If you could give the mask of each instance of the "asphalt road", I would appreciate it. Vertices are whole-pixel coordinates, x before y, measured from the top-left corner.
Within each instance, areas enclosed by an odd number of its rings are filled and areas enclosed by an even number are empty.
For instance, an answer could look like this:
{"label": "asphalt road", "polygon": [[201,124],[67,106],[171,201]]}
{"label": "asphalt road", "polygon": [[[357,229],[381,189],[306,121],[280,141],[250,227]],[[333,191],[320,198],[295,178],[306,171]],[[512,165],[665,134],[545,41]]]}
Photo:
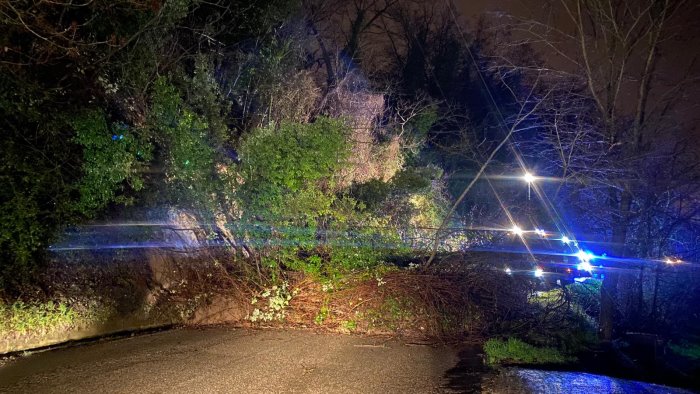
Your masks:
{"label": "asphalt road", "polygon": [[0,369],[0,392],[24,393],[67,392],[96,393],[209,393],[421,393],[442,392],[445,384],[445,373],[458,362],[457,353],[453,348],[416,345],[393,339],[317,333],[306,331],[247,330],[227,328],[181,329],[95,343],[33,354],[8,361]]}

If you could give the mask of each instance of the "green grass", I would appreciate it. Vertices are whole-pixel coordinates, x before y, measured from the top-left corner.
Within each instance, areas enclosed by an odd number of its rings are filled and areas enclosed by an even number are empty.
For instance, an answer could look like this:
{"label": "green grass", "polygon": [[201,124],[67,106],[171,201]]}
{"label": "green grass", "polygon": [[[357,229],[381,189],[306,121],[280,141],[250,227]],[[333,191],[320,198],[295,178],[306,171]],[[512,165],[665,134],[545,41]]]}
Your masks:
{"label": "green grass", "polygon": [[669,347],[673,353],[696,361],[700,360],[700,343],[693,343],[685,341],[682,341],[678,344],[674,343],[670,343]]}
{"label": "green grass", "polygon": [[349,320],[345,321],[342,321],[341,323],[341,327],[345,330],[351,332],[355,331],[357,328],[357,322],[354,320]]}
{"label": "green grass", "polygon": [[319,313],[316,315],[314,321],[316,325],[322,325],[325,320],[330,316],[330,309],[327,304],[324,303],[320,309]]}
{"label": "green grass", "polygon": [[570,362],[576,359],[565,355],[557,349],[549,347],[537,347],[526,343],[516,338],[510,338],[506,341],[498,339],[491,339],[486,342],[484,346],[484,350],[487,356],[487,362],[492,365],[501,364],[558,364]]}
{"label": "green grass", "polygon": [[0,302],[0,333],[5,335],[10,333],[45,332],[51,331],[55,329],[70,326],[75,320],[77,315],[76,312],[64,303],[54,303],[52,300],[45,303],[26,303],[22,301],[16,301],[10,305]]}

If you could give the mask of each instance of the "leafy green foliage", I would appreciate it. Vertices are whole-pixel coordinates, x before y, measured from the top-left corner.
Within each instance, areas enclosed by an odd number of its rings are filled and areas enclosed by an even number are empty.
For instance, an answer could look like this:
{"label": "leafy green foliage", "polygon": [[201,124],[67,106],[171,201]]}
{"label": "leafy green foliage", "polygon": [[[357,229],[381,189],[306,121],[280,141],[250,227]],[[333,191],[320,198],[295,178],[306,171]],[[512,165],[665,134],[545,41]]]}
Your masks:
{"label": "leafy green foliage", "polygon": [[335,198],[333,193],[334,177],[349,153],[346,138],[348,130],[346,125],[340,120],[321,117],[313,123],[307,124],[283,122],[278,128],[272,127],[255,129],[242,143],[240,151],[243,162],[241,170],[244,180],[243,184],[239,187],[238,194],[248,215],[258,215],[266,219],[288,219],[312,225],[316,218],[329,213],[330,207]]}
{"label": "leafy green foliage", "polygon": [[48,93],[42,94],[37,86],[29,84],[25,86],[16,80],[8,81],[9,76],[0,71],[0,126],[3,130],[0,136],[0,205],[0,287],[14,291],[21,283],[27,281],[44,254],[45,249],[60,227],[74,218],[74,183],[77,177],[74,170],[79,153],[65,136],[68,127],[46,102]]}
{"label": "leafy green foliage", "polygon": [[[275,285],[269,288],[265,289],[258,295],[251,300],[251,305],[257,306],[248,317],[251,322],[257,322],[283,321],[286,316],[286,309],[295,293],[290,290],[287,282],[284,282],[280,285]],[[267,303],[263,302],[267,299]]]}
{"label": "leafy green foliage", "polygon": [[349,332],[354,332],[357,328],[357,321],[355,320],[345,320],[341,322],[341,328]]}
{"label": "leafy green foliage", "polygon": [[597,317],[600,310],[600,296],[602,281],[597,279],[589,279],[582,283],[573,283],[565,287],[569,293],[572,302],[577,309],[588,316]]}
{"label": "leafy green foliage", "polygon": [[[46,231],[40,221],[41,214],[36,199],[23,193],[17,193],[11,199],[4,201],[0,207],[0,216],[4,222],[0,234],[0,245],[5,252],[3,258],[15,264],[7,264],[2,267],[2,278],[23,278],[28,274],[32,266],[32,259],[40,252],[40,248],[45,245]],[[0,280],[0,284],[7,284]]]}
{"label": "leafy green foliage", "polygon": [[364,209],[365,205],[350,197],[336,194],[335,182],[349,152],[347,126],[340,120],[321,117],[311,124],[284,123],[277,129],[271,127],[258,129],[245,140],[241,147],[243,183],[238,187],[237,194],[242,204],[244,216],[253,223],[261,221],[266,225],[248,226],[248,238],[271,240],[270,251],[262,260],[269,267],[282,266],[316,276],[337,277],[346,272],[368,269],[383,261],[388,254],[401,247],[402,243],[397,231],[389,225],[389,220]]}
{"label": "leafy green foliage", "polygon": [[563,354],[555,348],[545,347],[536,347],[515,338],[508,338],[507,341],[496,339],[489,339],[484,345],[484,350],[486,354],[488,363],[492,365],[499,364],[560,364],[574,361],[576,359]]}
{"label": "leafy green foliage", "polygon": [[290,268],[321,276],[325,256],[319,255],[320,250],[316,250],[318,232],[333,212],[332,207],[337,198],[334,192],[335,177],[348,154],[347,128],[343,121],[320,117],[313,124],[283,123],[277,129],[272,127],[256,129],[241,145],[243,184],[239,186],[237,192],[246,220],[254,223],[263,220],[266,225],[249,227],[249,236],[253,239],[272,239],[274,252],[263,261],[270,267],[281,264]]}
{"label": "leafy green foliage", "polygon": [[424,192],[431,188],[431,181],[440,177],[441,173],[436,167],[407,167],[397,173],[391,180],[392,189],[400,193],[415,193]]}
{"label": "leafy green foliage", "polygon": [[351,187],[350,194],[359,201],[361,201],[369,210],[377,210],[389,195],[392,189],[390,183],[375,179],[372,179],[364,183],[356,184]]}
{"label": "leafy green foliage", "polygon": [[71,123],[76,131],[75,142],[83,147],[83,155],[82,168],[83,176],[79,184],[80,196],[76,209],[86,216],[92,216],[111,202],[127,203],[132,200],[124,192],[128,185],[134,192],[142,189],[144,185],[141,175],[147,163],[151,157],[151,146],[138,132],[131,132],[130,128],[123,124],[114,124],[109,128],[102,112],[98,110],[92,110],[75,117]]}
{"label": "leafy green foliage", "polygon": [[677,354],[690,359],[696,361],[700,360],[700,343],[694,343],[686,341],[681,341],[678,343],[669,343],[669,347],[673,353]]}
{"label": "leafy green foliage", "polygon": [[163,78],[159,78],[155,84],[152,100],[152,105],[147,128],[161,147],[160,154],[157,158],[164,168],[164,181],[168,203],[187,207],[208,208],[210,212],[215,210],[217,205],[217,196],[233,189],[232,179],[229,172],[223,169],[217,170],[216,164],[226,165],[222,158],[218,157],[215,147],[222,145],[222,126],[212,129],[206,118],[195,113],[193,109],[184,102],[177,89]]}
{"label": "leafy green foliage", "polygon": [[326,301],[321,307],[314,319],[314,323],[318,325],[322,325],[324,321],[325,321],[329,318],[331,311],[329,306]]}
{"label": "leafy green foliage", "polygon": [[73,323],[77,316],[75,311],[63,303],[54,303],[52,300],[45,303],[27,303],[20,301],[16,301],[8,306],[0,302],[0,333],[7,334],[34,332],[45,333],[56,329],[68,327]]}
{"label": "leafy green foliage", "polygon": [[345,197],[337,200],[333,207],[333,213],[329,226],[328,243],[330,247],[328,252],[330,267],[344,271],[354,271],[371,269],[385,260],[389,255],[401,253],[404,245],[396,229],[390,226],[389,219],[375,215],[363,209],[361,204],[349,197]]}
{"label": "leafy green foliage", "polygon": [[413,129],[415,134],[421,138],[421,139],[425,139],[431,127],[438,121],[439,117],[436,105],[432,105],[422,110],[416,117],[411,120],[410,125]]}
{"label": "leafy green foliage", "polygon": [[0,191],[0,286],[10,293],[19,291],[17,286],[31,277],[32,270],[44,260],[46,248],[64,227],[98,215],[113,203],[149,203],[176,204],[208,210],[233,207],[233,171],[227,171],[230,163],[220,157],[220,150],[231,138],[227,118],[230,108],[220,91],[213,72],[214,58],[219,59],[220,51],[205,53],[213,42],[227,47],[251,37],[269,39],[274,28],[300,5],[296,0],[267,0],[250,4],[236,0],[229,7],[189,0],[175,0],[138,4],[130,0],[117,0],[90,4],[19,2],[2,6],[0,47],[4,49],[0,66],[0,178],[3,186]]}
{"label": "leafy green foliage", "polygon": [[[316,101],[315,85],[304,69],[305,55],[302,43],[304,37],[292,37],[274,35],[261,41],[252,52],[239,52],[239,61],[243,66],[235,78],[240,79],[239,88],[232,92],[236,101],[254,110],[243,114],[249,117],[243,121],[249,121],[256,126],[268,126],[285,121],[290,122],[300,122],[306,120]],[[255,85],[255,89],[248,88]]]}

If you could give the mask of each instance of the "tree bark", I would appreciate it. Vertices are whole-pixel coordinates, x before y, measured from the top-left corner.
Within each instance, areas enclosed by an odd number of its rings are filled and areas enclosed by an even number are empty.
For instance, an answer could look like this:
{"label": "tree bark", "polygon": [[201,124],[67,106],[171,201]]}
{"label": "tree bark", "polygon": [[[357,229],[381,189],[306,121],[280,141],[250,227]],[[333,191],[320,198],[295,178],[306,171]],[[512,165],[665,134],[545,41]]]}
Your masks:
{"label": "tree bark", "polygon": [[[604,274],[603,283],[601,289],[601,306],[599,318],[599,337],[604,342],[611,342],[614,336],[615,324],[615,316],[617,305],[617,299],[619,274],[615,271],[618,267],[612,264],[607,267],[608,271]],[[632,199],[629,191],[623,189],[618,208],[612,211],[617,215],[613,219],[612,240],[614,248],[615,256],[620,258],[625,257],[630,205]],[[615,190],[611,190],[611,203],[616,205]]]}

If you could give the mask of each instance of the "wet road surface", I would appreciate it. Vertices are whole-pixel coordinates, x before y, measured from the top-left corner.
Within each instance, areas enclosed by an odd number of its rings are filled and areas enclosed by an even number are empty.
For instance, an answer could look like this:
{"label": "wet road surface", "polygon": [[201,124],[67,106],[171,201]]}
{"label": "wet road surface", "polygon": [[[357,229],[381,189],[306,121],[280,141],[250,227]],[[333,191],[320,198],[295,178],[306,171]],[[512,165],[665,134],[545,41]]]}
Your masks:
{"label": "wet road surface", "polygon": [[194,392],[231,393],[422,393],[444,392],[444,373],[457,364],[457,351],[449,347],[416,345],[392,339],[316,333],[309,331],[246,330],[227,328],[181,329],[37,353],[10,361],[0,368],[0,392],[44,393],[49,392],[114,393],[190,393]]}
{"label": "wet road surface", "polygon": [[174,330],[119,339],[111,339],[79,346],[41,352],[7,361],[0,368],[0,393],[307,393],[523,393],[566,393],[581,394],[604,393],[689,393],[679,389],[579,372],[546,371],[522,368],[504,368],[497,371],[483,367],[478,345],[463,345],[458,349],[447,346],[432,346],[379,337],[366,337],[295,330],[249,330],[228,328],[184,329]]}

